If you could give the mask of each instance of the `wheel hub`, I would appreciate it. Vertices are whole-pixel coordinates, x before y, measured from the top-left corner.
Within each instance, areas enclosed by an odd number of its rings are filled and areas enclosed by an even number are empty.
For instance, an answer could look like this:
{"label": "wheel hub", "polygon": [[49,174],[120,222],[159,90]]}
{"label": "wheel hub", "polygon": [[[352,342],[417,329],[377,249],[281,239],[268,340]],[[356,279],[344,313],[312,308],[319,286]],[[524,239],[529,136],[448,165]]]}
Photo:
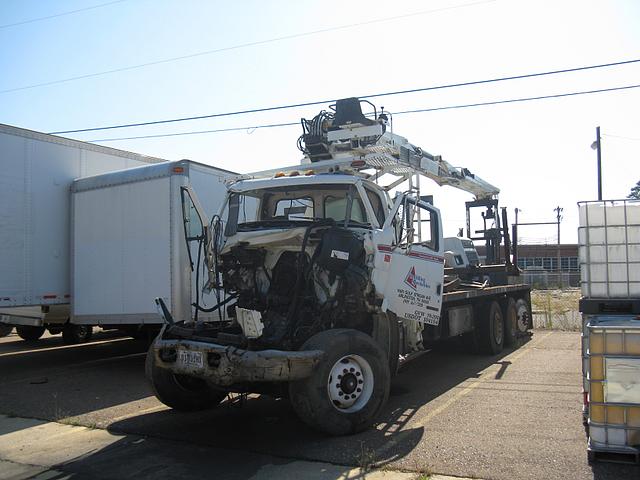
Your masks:
{"label": "wheel hub", "polygon": [[502,318],[499,317],[494,320],[494,338],[496,343],[498,344],[502,342],[503,336],[503,329]]}
{"label": "wheel hub", "polygon": [[348,394],[352,394],[356,389],[358,382],[356,376],[350,373],[343,376],[340,382],[340,388],[344,393]]}
{"label": "wheel hub", "polygon": [[526,331],[528,327],[528,311],[526,307],[522,306],[517,310],[517,327],[520,332],[526,332]]}
{"label": "wheel hub", "polygon": [[328,380],[327,387],[328,395],[331,402],[335,408],[346,413],[354,412],[363,408],[369,400],[373,391],[373,383],[374,383],[372,370],[368,362],[364,358],[357,355],[347,355],[338,360],[331,369]]}

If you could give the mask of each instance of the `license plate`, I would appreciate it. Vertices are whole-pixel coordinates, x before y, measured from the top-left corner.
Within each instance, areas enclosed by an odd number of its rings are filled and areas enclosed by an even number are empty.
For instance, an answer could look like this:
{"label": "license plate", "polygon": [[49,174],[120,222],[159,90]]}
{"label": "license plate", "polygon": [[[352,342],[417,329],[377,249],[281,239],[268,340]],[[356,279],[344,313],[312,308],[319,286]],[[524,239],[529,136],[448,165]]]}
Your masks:
{"label": "license plate", "polygon": [[202,352],[196,351],[182,350],[178,350],[178,356],[177,360],[179,364],[183,366],[198,367],[202,368],[204,365],[204,357]]}

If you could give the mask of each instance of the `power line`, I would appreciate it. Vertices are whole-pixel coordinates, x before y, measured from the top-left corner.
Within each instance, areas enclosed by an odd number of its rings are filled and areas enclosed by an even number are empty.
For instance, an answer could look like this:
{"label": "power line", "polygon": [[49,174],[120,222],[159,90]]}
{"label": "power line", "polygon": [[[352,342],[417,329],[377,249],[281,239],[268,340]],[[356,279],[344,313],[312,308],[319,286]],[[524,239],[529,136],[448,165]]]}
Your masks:
{"label": "power line", "polygon": [[362,26],[391,21],[443,11],[474,6],[488,3],[492,3],[498,0],[484,0],[474,2],[441,8],[421,11],[390,17],[381,18],[352,24],[347,24],[283,36],[225,47],[178,56],[155,61],[86,74],[45,82],[2,90],[0,90],[0,94],[47,86],[106,75],[116,73],[192,58],[234,50],[276,42],[294,39]]}
{"label": "power line", "polygon": [[[422,109],[411,110],[396,112],[390,112],[395,116],[405,114],[430,112],[454,109],[470,108],[484,106],[488,106],[520,102],[532,101],[598,93],[626,90],[640,87],[640,84],[632,85],[592,90],[531,97],[527,97],[469,104],[463,104]],[[256,130],[262,128],[271,128],[287,126],[299,125],[300,121],[287,123],[260,125],[211,130],[185,132],[139,136],[98,139],[89,140],[89,142],[101,142],[168,137],[190,135],[247,130]]]}
{"label": "power line", "polygon": [[512,103],[557,98],[581,95],[607,92],[631,89],[640,87],[640,83],[635,85],[632,85],[584,91],[541,96],[527,97],[514,99],[502,100],[478,103],[458,105],[421,109],[403,111],[395,113],[394,115],[428,112],[464,108]]}
{"label": "power line", "polygon": [[[545,76],[623,65],[640,62],[640,59],[632,59],[623,61],[565,69],[511,76],[441,85],[405,90],[401,90],[383,93],[371,94],[357,97],[362,99],[421,92],[443,89],[499,82],[513,80]],[[163,124],[197,120],[271,111],[310,106],[331,103],[337,101],[335,99],[324,100],[268,107],[229,112],[161,120],[100,127],[51,132],[49,134],[63,134],[105,130]]]}
{"label": "power line", "polygon": [[92,6],[74,10],[51,15],[47,16],[30,19],[13,23],[8,24],[0,25],[0,29],[5,28],[13,27],[17,26],[36,22],[69,15],[103,7],[118,3],[123,2],[127,0],[116,0],[104,3]]}
{"label": "power line", "polygon": [[602,136],[629,140],[636,141],[640,141],[640,138],[623,136],[610,134],[602,134]]}
{"label": "power line", "polygon": [[204,134],[246,130],[249,134],[258,129],[282,127],[287,126],[295,126],[300,125],[300,121],[296,122],[282,123],[240,127],[235,127],[220,129],[183,132],[164,134],[159,134],[140,136],[126,137],[103,139],[89,140],[89,142],[103,142],[124,140],[143,139],[166,137]]}

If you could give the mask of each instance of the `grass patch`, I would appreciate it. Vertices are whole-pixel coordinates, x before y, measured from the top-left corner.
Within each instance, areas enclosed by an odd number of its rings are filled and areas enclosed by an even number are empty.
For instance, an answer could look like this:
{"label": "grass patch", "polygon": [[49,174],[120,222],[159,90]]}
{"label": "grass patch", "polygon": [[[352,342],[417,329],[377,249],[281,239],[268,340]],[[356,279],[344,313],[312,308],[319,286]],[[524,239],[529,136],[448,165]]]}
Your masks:
{"label": "grass patch", "polygon": [[578,304],[581,294],[579,289],[557,289],[555,290],[532,290],[531,295],[532,309],[534,324],[534,328],[565,330],[570,331],[577,331],[581,330],[581,316],[578,310]]}

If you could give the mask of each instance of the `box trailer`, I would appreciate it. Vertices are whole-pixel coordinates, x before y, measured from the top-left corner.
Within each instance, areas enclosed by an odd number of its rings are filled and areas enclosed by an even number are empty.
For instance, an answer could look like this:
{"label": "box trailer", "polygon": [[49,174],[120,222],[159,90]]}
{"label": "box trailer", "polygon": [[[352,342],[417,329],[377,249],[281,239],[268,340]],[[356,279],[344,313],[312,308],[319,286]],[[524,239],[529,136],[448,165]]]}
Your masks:
{"label": "box trailer", "polygon": [[[157,312],[154,299],[159,296],[182,318],[193,318],[192,298],[199,297],[202,304],[212,306],[220,301],[213,296],[201,293],[206,274],[202,272],[203,259],[198,260],[198,250],[189,251],[185,236],[191,228],[183,220],[183,207],[190,223],[196,225],[200,222],[194,212],[189,210],[184,200],[187,189],[197,192],[202,208],[210,215],[218,212],[226,196],[225,180],[236,174],[228,171],[186,160],[139,167],[76,180],[72,186],[71,269],[72,324],[111,327],[139,330],[157,330],[162,320]],[[199,318],[204,319],[214,316],[217,312],[199,312]]]}
{"label": "box trailer", "polygon": [[3,168],[0,174],[0,283],[0,321],[19,326],[18,332],[22,337],[33,338],[42,335],[46,324],[54,331],[59,331],[69,318],[70,286],[69,264],[70,186],[75,178],[165,161],[157,158],[50,135],[7,125],[0,124],[0,156]]}

